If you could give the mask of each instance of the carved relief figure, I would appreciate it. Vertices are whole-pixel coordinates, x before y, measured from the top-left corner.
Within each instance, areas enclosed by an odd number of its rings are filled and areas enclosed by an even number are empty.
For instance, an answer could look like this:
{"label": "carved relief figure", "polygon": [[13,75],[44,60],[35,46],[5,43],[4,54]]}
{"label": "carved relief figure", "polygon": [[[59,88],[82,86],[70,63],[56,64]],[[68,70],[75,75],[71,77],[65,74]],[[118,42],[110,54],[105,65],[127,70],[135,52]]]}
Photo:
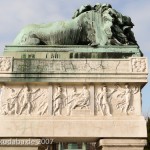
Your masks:
{"label": "carved relief figure", "polygon": [[9,58],[1,57],[0,60],[0,71],[10,71],[11,67],[11,60]]}
{"label": "carved relief figure", "polygon": [[18,114],[19,108],[18,100],[20,92],[22,91],[20,90],[21,91],[17,91],[13,89],[6,87],[4,86],[6,85],[3,85],[1,90],[3,91],[1,91],[2,93],[6,90],[9,90],[8,95],[8,99],[6,99],[6,101],[2,107],[2,113],[3,115],[7,115],[8,114],[9,115],[14,113],[16,116]]}
{"label": "carved relief figure", "polygon": [[125,89],[123,89],[123,92],[117,95],[117,97],[121,97],[122,99],[122,101],[120,102],[118,102],[117,106],[116,104],[117,109],[121,109],[122,112],[126,114],[128,114],[129,109],[130,110],[133,111],[134,107],[132,106],[131,105],[132,98],[134,93],[135,94],[140,90],[137,88],[133,89],[129,88],[129,85],[127,84],[125,84]]}
{"label": "carved relief figure", "polygon": [[73,105],[71,109],[75,109],[76,107],[80,107],[80,109],[87,108],[88,108],[88,107],[90,103],[90,93],[86,86],[83,86],[82,92],[77,96],[77,99],[76,97]]}
{"label": "carved relief figure", "polygon": [[[18,101],[19,95],[22,90],[22,89],[18,92],[17,92],[13,89],[12,88],[12,93],[10,93],[8,97],[10,98],[8,99],[7,100],[7,110],[8,112],[12,112],[12,108],[14,107],[14,112],[16,116],[19,112],[19,105]],[[12,113],[7,113],[10,114]]]}
{"label": "carved relief figure", "polygon": [[15,87],[7,86],[7,88],[4,84],[1,89],[1,114],[4,115],[20,115],[25,114],[29,115],[34,114],[39,115],[43,115],[47,113],[48,106],[47,97],[47,91],[44,87],[43,90],[39,88],[34,90],[34,86],[25,86],[21,88],[18,88],[16,85]]}
{"label": "carved relief figure", "polygon": [[58,115],[62,115],[62,109],[64,106],[64,94],[62,92],[62,87],[58,86],[57,89],[56,93],[54,94],[53,101],[53,115],[56,115],[56,112],[58,112]]}
{"label": "carved relief figure", "polygon": [[110,111],[110,98],[112,94],[116,91],[116,88],[114,89],[110,92],[108,90],[106,86],[103,86],[101,90],[99,90],[96,96],[97,106],[97,110],[101,112],[103,116],[104,115],[112,116],[111,112]]}
{"label": "carved relief figure", "polygon": [[135,72],[145,72],[146,70],[146,64],[145,59],[141,59],[135,58],[136,59],[132,59],[132,71]]}
{"label": "carved relief figure", "polygon": [[29,87],[27,86],[25,86],[22,92],[22,98],[21,96],[22,103],[20,111],[19,115],[20,113],[21,115],[26,108],[27,110],[27,114],[31,114],[32,106],[32,99],[31,95],[37,92],[39,89],[38,89],[34,91],[30,91]]}
{"label": "carved relief figure", "polygon": [[68,96],[67,111],[67,115],[71,115],[69,114],[71,113],[74,106],[74,103],[77,101],[78,97],[80,94],[78,93],[77,92],[75,87],[74,86],[71,92],[71,95]]}

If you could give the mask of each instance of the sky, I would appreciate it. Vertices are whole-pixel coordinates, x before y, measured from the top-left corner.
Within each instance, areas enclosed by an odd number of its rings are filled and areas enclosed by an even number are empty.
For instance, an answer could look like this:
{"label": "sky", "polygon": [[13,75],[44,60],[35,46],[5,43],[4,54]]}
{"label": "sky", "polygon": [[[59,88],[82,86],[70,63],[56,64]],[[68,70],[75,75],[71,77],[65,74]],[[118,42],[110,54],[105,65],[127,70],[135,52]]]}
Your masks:
{"label": "sky", "polygon": [[[97,3],[107,3],[111,4],[113,8],[125,15],[132,17],[132,21],[135,25],[132,31],[134,32],[137,41],[139,45],[141,50],[145,54],[143,55],[149,59],[149,67],[150,65],[150,37],[149,39],[150,31],[150,0],[0,0],[0,54],[2,55],[5,45],[11,45],[16,36],[23,27],[29,24],[36,23],[45,23],[64,20],[70,20],[73,15],[76,9],[83,5],[89,4],[94,5]],[[143,101],[142,109],[144,116],[150,115],[150,83],[148,83],[142,90]],[[150,66],[149,69],[150,71]],[[149,77],[150,79],[150,74]]]}

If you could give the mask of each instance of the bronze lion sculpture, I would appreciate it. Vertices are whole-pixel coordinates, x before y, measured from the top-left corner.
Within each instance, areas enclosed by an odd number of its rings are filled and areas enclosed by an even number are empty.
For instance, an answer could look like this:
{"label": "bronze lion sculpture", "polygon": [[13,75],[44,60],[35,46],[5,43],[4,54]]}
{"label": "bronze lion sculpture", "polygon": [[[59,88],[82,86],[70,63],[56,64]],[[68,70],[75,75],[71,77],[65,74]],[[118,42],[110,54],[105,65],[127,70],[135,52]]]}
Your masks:
{"label": "bronze lion sculpture", "polygon": [[71,20],[45,24],[32,24],[27,26],[21,30],[21,31],[16,38],[13,43],[13,45],[87,45],[96,46],[101,45],[99,46],[110,45],[136,45],[137,43],[134,37],[134,35],[131,29],[134,26],[129,17],[123,15],[112,8],[111,5],[107,4],[101,4],[99,3],[94,6],[89,5],[83,6],[74,13],[74,15]]}

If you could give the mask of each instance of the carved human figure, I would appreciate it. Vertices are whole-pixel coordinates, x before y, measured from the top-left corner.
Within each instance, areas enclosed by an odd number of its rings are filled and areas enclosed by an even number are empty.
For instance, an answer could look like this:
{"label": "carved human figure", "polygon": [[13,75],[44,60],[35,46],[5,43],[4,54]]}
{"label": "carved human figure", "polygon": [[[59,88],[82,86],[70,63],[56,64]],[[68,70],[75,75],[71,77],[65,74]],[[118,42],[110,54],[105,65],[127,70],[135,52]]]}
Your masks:
{"label": "carved human figure", "polygon": [[30,91],[28,87],[29,86],[25,86],[23,90],[22,91],[22,95],[21,100],[23,101],[20,111],[19,115],[20,114],[21,115],[25,108],[26,109],[27,107],[27,114],[30,114],[32,109],[31,94],[37,93],[36,92],[40,89],[38,89],[34,91]]}
{"label": "carved human figure", "polygon": [[[120,101],[116,106],[118,110],[120,108],[122,112],[125,112],[123,113],[128,114],[129,108],[131,108],[130,104],[132,99],[132,94],[136,94],[137,93],[139,89],[137,88],[133,89],[135,90],[129,88],[129,85],[127,84],[125,84],[125,90],[121,93],[117,95],[117,97],[121,97],[122,99],[121,103]],[[132,108],[133,110],[133,107]]]}
{"label": "carved human figure", "polygon": [[130,90],[128,84],[126,84],[125,87],[125,96],[124,94],[125,98],[125,103],[124,107],[124,111],[126,114],[131,100],[131,91],[132,93],[131,88]]}
{"label": "carved human figure", "polygon": [[73,105],[71,109],[75,109],[76,107],[80,107],[81,109],[85,107],[88,108],[90,101],[90,93],[86,86],[83,86],[83,87],[82,91],[79,95],[75,100]]}
{"label": "carved human figure", "polygon": [[102,115],[106,115],[105,114],[109,116],[113,116],[112,115],[110,111],[110,103],[109,105],[110,101],[111,100],[109,100],[111,96],[116,90],[116,88],[115,88],[109,93],[106,86],[104,86],[103,85],[102,90],[99,90],[96,96],[97,100],[97,110],[100,111],[101,111]]}
{"label": "carved human figure", "polygon": [[72,110],[74,106],[75,101],[77,101],[77,99],[80,94],[78,93],[77,92],[75,87],[74,86],[69,97],[69,100],[67,106],[67,115],[70,115]]}
{"label": "carved human figure", "polygon": [[8,92],[8,99],[7,99],[5,104],[3,105],[5,106],[2,113],[6,115],[7,114],[12,114],[14,112],[16,116],[18,113],[19,107],[18,100],[21,89],[19,92],[13,89],[6,87],[3,85],[1,90],[2,90],[3,93],[6,89],[8,90],[12,90]]}
{"label": "carved human figure", "polygon": [[12,111],[13,106],[14,108],[15,115],[17,115],[19,110],[19,105],[18,100],[21,89],[19,92],[16,92],[13,88],[12,91],[9,95],[9,97],[8,95],[9,99],[7,99],[7,110],[10,114]]}
{"label": "carved human figure", "polygon": [[62,92],[62,87],[58,86],[57,89],[56,93],[54,94],[53,101],[53,115],[56,115],[56,112],[58,112],[58,115],[62,115],[62,109],[64,104],[63,100],[64,96]]}

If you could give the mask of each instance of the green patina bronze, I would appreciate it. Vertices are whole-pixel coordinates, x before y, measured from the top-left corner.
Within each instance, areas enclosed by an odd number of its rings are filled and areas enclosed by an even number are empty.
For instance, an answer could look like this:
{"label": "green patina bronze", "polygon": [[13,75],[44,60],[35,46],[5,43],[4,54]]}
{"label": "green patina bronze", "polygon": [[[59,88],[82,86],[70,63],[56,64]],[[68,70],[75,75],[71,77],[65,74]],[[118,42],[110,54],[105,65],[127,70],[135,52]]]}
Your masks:
{"label": "green patina bronze", "polygon": [[28,25],[27,27],[23,28],[16,38],[13,43],[13,45],[22,45],[20,46],[27,45],[89,45],[95,47],[109,45],[137,45],[137,43],[134,37],[134,35],[131,29],[134,26],[130,18],[130,17],[125,16],[115,10],[108,4],[101,4],[99,3],[94,6],[89,5],[83,6],[75,12],[74,16],[71,20],[45,24],[38,24],[40,25],[34,24]]}

